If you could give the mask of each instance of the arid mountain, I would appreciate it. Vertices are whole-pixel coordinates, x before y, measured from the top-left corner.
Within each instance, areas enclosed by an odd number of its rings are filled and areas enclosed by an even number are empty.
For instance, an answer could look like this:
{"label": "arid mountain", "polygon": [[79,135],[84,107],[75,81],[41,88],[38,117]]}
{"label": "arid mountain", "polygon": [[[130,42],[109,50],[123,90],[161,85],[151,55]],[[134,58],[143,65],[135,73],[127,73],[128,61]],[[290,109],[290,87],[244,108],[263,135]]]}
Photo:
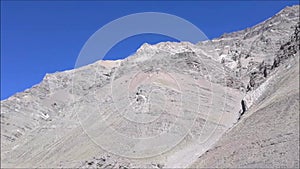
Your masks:
{"label": "arid mountain", "polygon": [[222,167],[246,168],[259,167],[292,167],[299,168],[299,62],[300,38],[299,5],[287,7],[271,18],[251,28],[224,35],[220,38],[195,44],[184,42],[177,43],[165,42],[154,45],[145,44],[133,55],[123,60],[113,61],[101,61],[72,70],[46,75],[42,82],[1,102],[1,167],[55,167],[122,168],[140,167],[147,168]]}
{"label": "arid mountain", "polygon": [[[299,168],[299,62],[300,36],[299,13],[299,6],[294,6],[283,9],[280,13],[259,25],[254,27],[252,31],[243,31],[223,36],[226,38],[236,38],[242,34],[246,35],[242,39],[252,38],[253,34],[256,39],[250,43],[255,44],[261,44],[248,48],[251,52],[247,53],[246,57],[238,57],[237,62],[242,62],[253,55],[254,60],[253,64],[248,65],[244,76],[249,77],[248,89],[245,100],[251,105],[239,122],[226,132],[218,142],[209,150],[204,154],[190,167],[195,168],[207,167],[220,168],[289,168]],[[232,53],[241,53],[245,48],[238,48]],[[240,73],[244,66],[237,66]],[[257,31],[264,30],[259,33],[251,33]],[[216,40],[217,43],[223,40],[221,39]],[[299,23],[292,22],[294,19]],[[265,45],[261,45],[265,41]],[[258,58],[263,60],[255,59]]]}

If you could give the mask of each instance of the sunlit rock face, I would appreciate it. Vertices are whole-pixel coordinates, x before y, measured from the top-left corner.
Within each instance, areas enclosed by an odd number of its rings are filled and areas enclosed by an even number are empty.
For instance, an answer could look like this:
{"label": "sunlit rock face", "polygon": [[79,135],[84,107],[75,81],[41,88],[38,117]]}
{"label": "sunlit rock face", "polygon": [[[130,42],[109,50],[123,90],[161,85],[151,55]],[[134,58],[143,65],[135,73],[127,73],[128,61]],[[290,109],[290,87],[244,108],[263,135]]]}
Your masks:
{"label": "sunlit rock face", "polygon": [[299,36],[299,6],[292,6],[284,9],[271,18],[251,28],[228,34],[214,40],[192,44],[188,42],[163,42],[155,45],[143,44],[135,54],[123,60],[113,61],[99,61],[77,69],[46,75],[42,82],[1,102],[1,166],[10,168],[19,167],[55,167],[128,168],[132,167],[139,168],[229,167],[299,167]]}

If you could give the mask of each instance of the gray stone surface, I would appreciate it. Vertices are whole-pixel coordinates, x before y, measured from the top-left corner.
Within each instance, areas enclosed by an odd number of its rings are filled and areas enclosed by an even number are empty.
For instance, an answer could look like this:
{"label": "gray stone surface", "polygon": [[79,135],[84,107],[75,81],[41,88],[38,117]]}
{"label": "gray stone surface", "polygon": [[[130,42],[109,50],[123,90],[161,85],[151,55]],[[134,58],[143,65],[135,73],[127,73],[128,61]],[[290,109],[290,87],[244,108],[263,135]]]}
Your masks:
{"label": "gray stone surface", "polygon": [[298,58],[289,62],[286,67],[283,67],[271,77],[269,83],[258,101],[254,103],[244,116],[233,128],[226,132],[216,144],[208,151],[203,155],[192,165],[190,167],[195,168],[208,167],[219,168],[217,167],[232,168],[299,168],[299,63]]}
{"label": "gray stone surface", "polygon": [[[165,42],[154,45],[144,44],[135,54],[124,60],[112,61],[100,61],[77,69],[46,75],[42,82],[1,102],[1,167],[53,167],[122,168],[141,167],[146,168],[225,167],[299,167],[299,35],[299,5],[285,8],[273,17],[251,28],[228,34],[214,40],[192,44],[188,42],[175,43]],[[241,103],[244,99],[247,109],[241,117],[242,108]]]}

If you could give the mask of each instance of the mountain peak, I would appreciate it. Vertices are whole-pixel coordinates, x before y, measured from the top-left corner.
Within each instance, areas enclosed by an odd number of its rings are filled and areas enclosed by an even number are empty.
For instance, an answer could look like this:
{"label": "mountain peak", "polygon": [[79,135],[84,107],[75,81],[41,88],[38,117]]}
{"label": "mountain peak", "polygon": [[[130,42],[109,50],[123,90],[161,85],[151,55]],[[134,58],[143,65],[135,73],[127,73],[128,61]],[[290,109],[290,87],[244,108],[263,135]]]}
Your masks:
{"label": "mountain peak", "polygon": [[151,53],[155,52],[162,51],[170,53],[175,53],[188,52],[192,51],[192,49],[195,45],[189,42],[162,42],[155,44],[151,45],[147,43],[144,43],[137,51],[137,53],[147,53],[151,52]]}

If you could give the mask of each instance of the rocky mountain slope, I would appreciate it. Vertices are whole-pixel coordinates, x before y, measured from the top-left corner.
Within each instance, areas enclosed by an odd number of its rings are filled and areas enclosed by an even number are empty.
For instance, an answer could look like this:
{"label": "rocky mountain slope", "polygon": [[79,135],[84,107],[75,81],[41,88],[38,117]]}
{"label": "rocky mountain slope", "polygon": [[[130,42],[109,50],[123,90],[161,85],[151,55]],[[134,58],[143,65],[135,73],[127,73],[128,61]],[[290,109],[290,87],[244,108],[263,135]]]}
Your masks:
{"label": "rocky mountain slope", "polygon": [[[268,51],[268,53],[258,55],[258,57],[266,55],[265,59],[256,63],[256,68],[251,67],[249,74],[250,79],[248,85],[248,92],[245,98],[246,102],[251,106],[239,122],[222,136],[222,138],[208,151],[203,155],[190,167],[194,168],[203,167],[211,167],[216,168],[220,167],[245,168],[299,168],[299,61],[300,39],[299,10],[299,6],[290,7],[285,9],[275,16],[256,27],[264,27],[264,24],[275,23],[280,29],[276,28],[275,30],[287,31],[287,27],[284,28],[282,23],[290,23],[290,18],[298,17],[298,24],[292,23],[290,28],[295,30],[288,37],[278,36],[278,41],[283,40],[283,44],[277,43],[277,47],[272,46],[273,50]],[[225,36],[228,38],[236,37],[237,33]],[[269,42],[276,40],[276,36],[268,35],[275,38],[270,38]],[[245,58],[239,57],[238,63]],[[241,71],[242,65],[237,71]],[[266,33],[262,32],[267,39]],[[259,47],[267,48],[265,45]],[[257,35],[256,36],[261,37],[264,35]]]}
{"label": "rocky mountain slope", "polygon": [[217,39],[196,44],[185,42],[177,43],[165,42],[154,45],[145,44],[131,57],[118,61],[100,61],[77,69],[46,75],[41,83],[1,102],[1,167],[65,167],[118,168],[145,167],[149,168],[196,167],[299,167],[299,42],[300,38],[299,5],[285,8],[273,17],[251,28],[225,35]]}
{"label": "rocky mountain slope", "polygon": [[242,119],[230,130],[225,134],[222,137],[214,147],[201,156],[190,168],[210,167],[217,168],[221,167],[244,168],[264,168],[268,167],[273,168],[299,168],[299,56],[298,58],[290,60],[270,77],[263,85],[263,92],[259,98],[253,104]]}

